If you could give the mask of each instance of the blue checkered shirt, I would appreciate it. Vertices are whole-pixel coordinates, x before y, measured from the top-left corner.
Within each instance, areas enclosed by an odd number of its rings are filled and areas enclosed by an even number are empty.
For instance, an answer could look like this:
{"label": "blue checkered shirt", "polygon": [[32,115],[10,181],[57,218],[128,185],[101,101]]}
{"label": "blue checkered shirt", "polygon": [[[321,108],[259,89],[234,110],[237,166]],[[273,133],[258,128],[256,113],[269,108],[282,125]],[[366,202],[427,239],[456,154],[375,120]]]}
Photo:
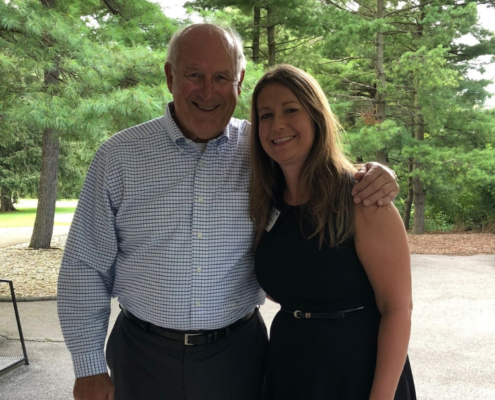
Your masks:
{"label": "blue checkered shirt", "polygon": [[254,233],[248,210],[249,166],[249,122],[233,118],[221,136],[209,141],[203,155],[193,142],[185,138],[171,116],[172,102],[164,116],[120,132],[104,143],[97,153],[89,169],[70,231],[59,275],[58,296],[58,310],[63,333],[73,360],[76,378],[107,372],[103,348],[108,327],[111,297],[118,297],[120,304],[138,317],[159,326],[180,330],[207,330],[227,326],[245,315],[264,300],[264,294],[258,285],[253,266],[252,242]]}

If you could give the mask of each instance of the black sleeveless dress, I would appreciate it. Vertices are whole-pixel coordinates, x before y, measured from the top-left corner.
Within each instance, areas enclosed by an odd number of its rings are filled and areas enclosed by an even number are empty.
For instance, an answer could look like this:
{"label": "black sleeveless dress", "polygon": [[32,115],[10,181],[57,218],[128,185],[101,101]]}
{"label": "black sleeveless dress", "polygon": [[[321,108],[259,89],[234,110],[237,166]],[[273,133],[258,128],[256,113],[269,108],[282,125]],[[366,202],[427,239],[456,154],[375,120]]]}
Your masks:
{"label": "black sleeveless dress", "polygon": [[[265,233],[256,250],[255,265],[257,278],[264,291],[282,306],[273,321],[270,334],[270,349],[267,370],[265,400],[368,400],[373,380],[377,354],[377,344],[380,316],[371,284],[357,256],[353,240],[349,240],[335,248],[324,245],[318,250],[318,238],[305,239],[312,230],[308,223],[301,224],[301,207],[293,207],[281,202],[278,208],[281,212],[275,224],[270,231]],[[407,359],[396,392],[395,400],[416,400],[415,388],[409,363]],[[293,311],[320,313],[354,309],[361,307],[365,309],[347,313],[344,318],[318,319],[296,319]]]}

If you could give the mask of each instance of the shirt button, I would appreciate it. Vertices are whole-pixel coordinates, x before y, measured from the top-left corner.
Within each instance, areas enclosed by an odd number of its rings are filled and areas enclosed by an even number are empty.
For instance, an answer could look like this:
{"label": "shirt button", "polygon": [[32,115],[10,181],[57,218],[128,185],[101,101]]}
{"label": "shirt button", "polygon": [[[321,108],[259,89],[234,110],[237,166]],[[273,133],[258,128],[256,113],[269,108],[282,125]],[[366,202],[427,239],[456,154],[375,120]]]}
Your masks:
{"label": "shirt button", "polygon": [[203,198],[201,195],[198,199],[199,202],[203,202]]}
{"label": "shirt button", "polygon": [[202,162],[200,162],[198,163],[199,167],[203,167],[204,165],[204,163]]}
{"label": "shirt button", "polygon": [[201,272],[202,270],[201,266],[200,268],[199,266],[197,269],[197,272]]}
{"label": "shirt button", "polygon": [[198,307],[202,304],[198,301],[196,301],[195,305]]}
{"label": "shirt button", "polygon": [[197,236],[198,238],[202,238],[202,236],[203,236],[201,232],[198,232]]}

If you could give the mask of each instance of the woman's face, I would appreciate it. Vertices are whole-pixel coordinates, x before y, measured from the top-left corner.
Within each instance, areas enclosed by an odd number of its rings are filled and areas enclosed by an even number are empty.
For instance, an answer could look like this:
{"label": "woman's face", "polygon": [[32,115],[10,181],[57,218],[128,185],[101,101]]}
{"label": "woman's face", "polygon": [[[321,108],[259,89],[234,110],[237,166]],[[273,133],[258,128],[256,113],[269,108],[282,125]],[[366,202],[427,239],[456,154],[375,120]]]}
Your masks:
{"label": "woman's face", "polygon": [[301,170],[313,145],[315,134],[314,124],[311,117],[302,104],[290,89],[280,83],[272,83],[263,88],[258,95],[257,102],[259,121],[259,135],[262,146],[266,153],[281,166],[283,171],[288,168]]}

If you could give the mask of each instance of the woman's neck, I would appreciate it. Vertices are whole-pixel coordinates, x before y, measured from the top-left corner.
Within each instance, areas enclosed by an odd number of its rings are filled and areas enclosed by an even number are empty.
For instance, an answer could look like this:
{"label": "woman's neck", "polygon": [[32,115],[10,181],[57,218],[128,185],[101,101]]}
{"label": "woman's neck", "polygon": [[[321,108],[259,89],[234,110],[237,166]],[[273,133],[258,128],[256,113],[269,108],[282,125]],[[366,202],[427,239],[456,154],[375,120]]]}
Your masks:
{"label": "woman's neck", "polygon": [[300,171],[296,171],[285,168],[282,168],[284,174],[286,185],[284,192],[284,200],[287,204],[295,206],[303,204],[310,199],[310,194],[305,185],[299,183],[300,177]]}

